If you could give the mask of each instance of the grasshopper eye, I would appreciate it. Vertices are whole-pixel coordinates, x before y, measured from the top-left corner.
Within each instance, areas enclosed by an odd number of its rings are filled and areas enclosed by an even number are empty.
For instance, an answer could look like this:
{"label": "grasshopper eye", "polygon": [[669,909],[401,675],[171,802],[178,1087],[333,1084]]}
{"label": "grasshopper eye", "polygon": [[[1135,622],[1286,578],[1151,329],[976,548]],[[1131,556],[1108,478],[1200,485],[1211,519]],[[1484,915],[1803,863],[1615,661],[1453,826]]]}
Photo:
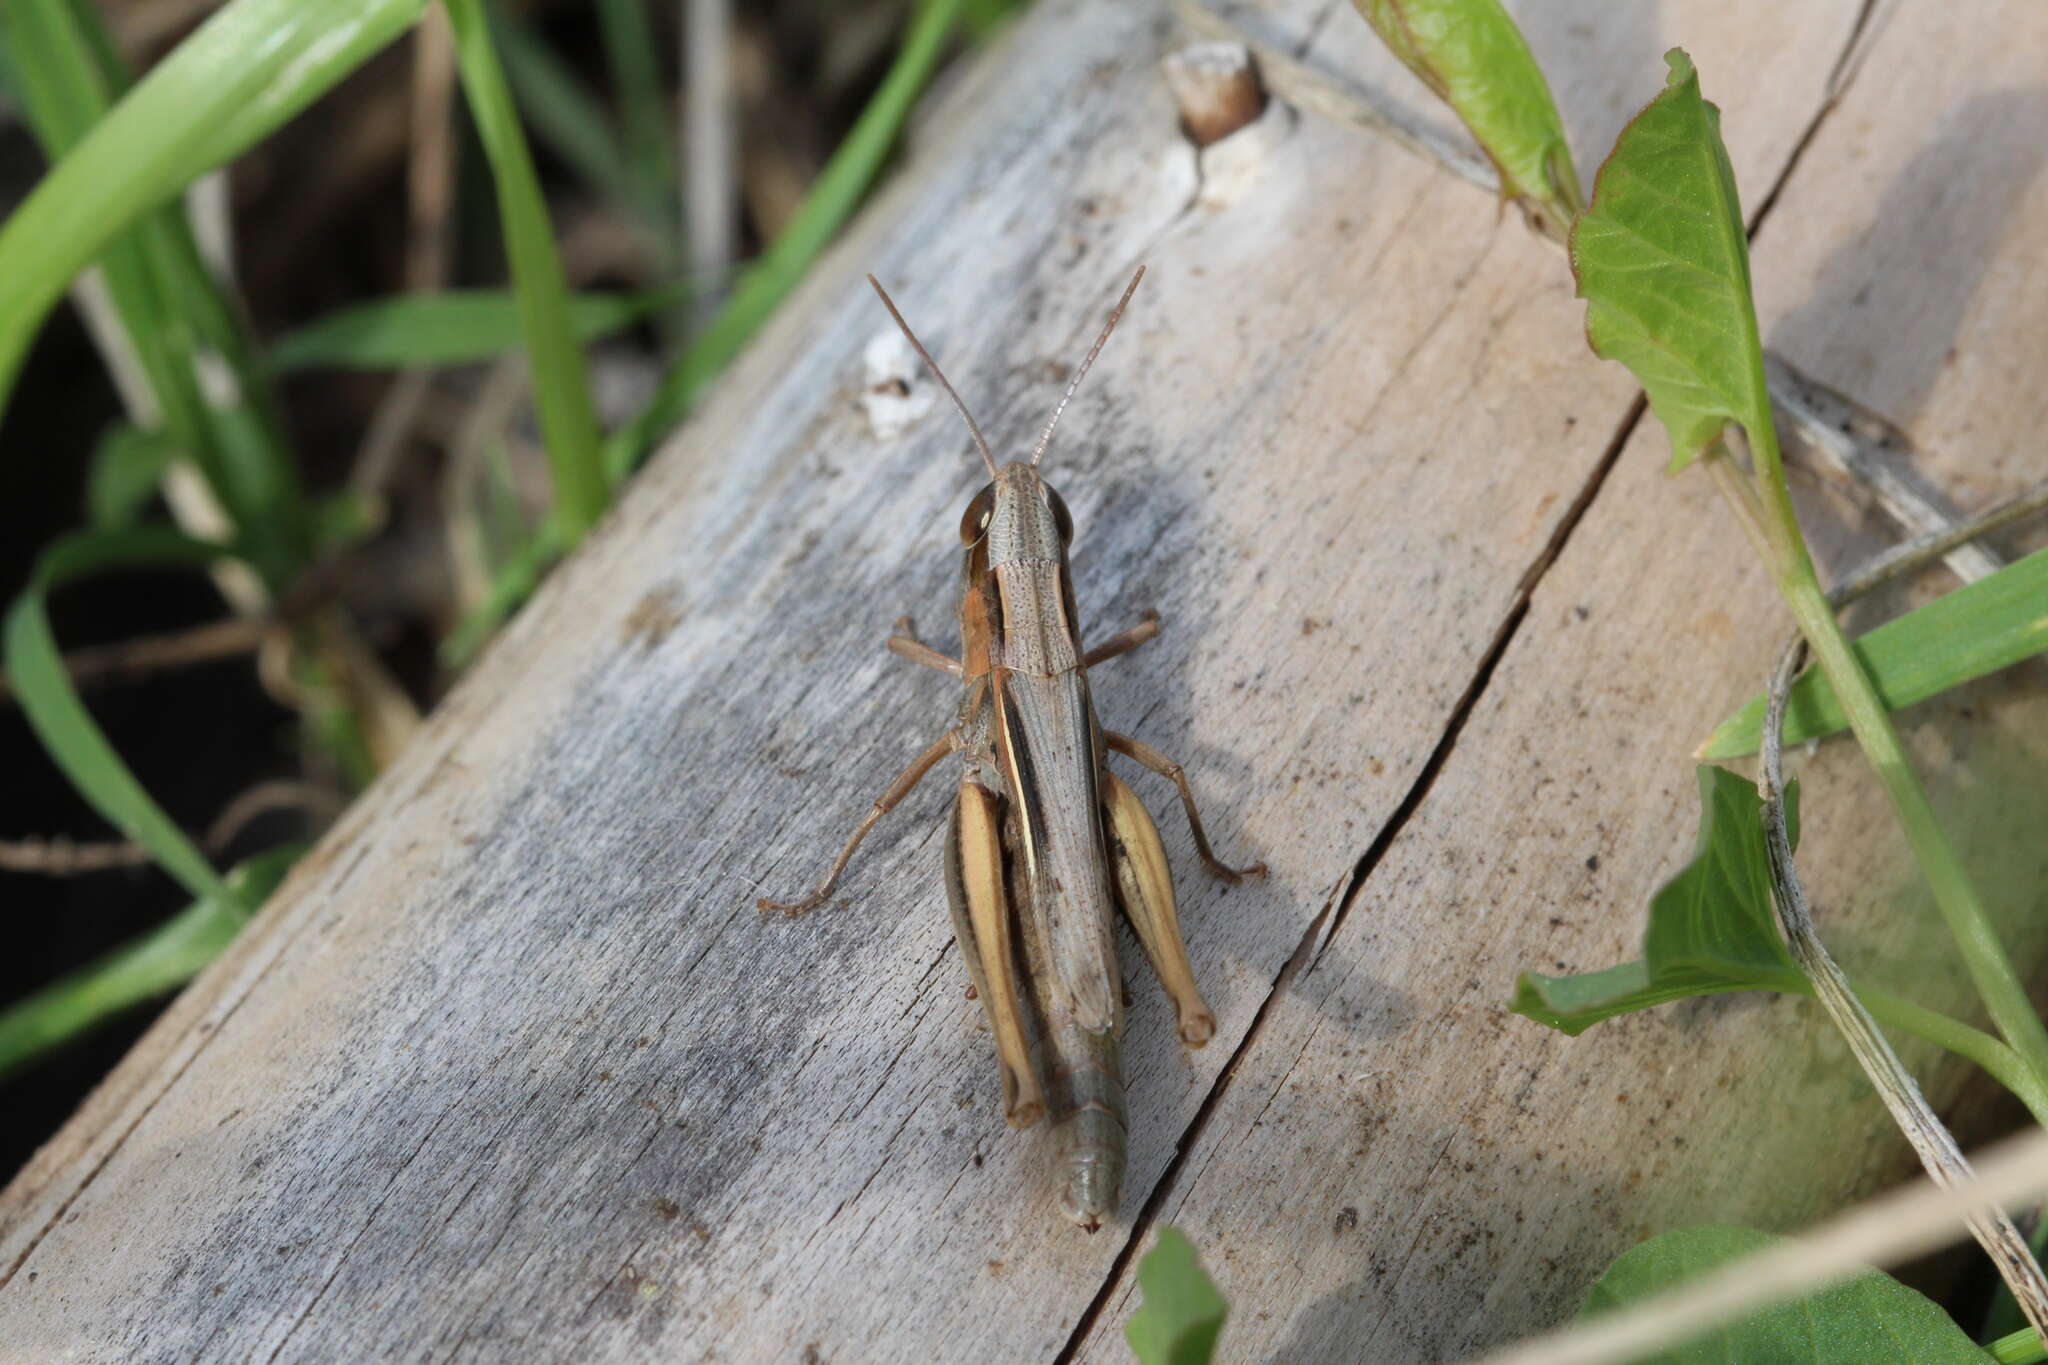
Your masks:
{"label": "grasshopper eye", "polygon": [[1063,545],[1070,545],[1073,535],[1073,522],[1068,508],[1063,499],[1051,485],[1045,483],[1044,487],[1050,508],[1053,513],[1057,530]]}
{"label": "grasshopper eye", "polygon": [[972,545],[978,542],[986,532],[991,520],[994,497],[994,487],[992,483],[983,487],[968,506],[960,524],[960,537],[964,545]]}

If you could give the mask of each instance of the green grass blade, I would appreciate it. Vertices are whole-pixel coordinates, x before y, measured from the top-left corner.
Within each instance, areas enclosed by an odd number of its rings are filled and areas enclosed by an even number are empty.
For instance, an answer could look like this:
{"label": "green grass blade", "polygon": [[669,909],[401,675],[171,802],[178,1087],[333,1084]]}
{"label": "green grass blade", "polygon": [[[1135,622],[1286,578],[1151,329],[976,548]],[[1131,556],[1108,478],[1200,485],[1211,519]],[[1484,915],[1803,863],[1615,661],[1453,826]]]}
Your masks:
{"label": "green grass blade", "polygon": [[607,442],[606,463],[615,478],[630,470],[666,432],[684,417],[707,384],[730,362],[789,293],[851,215],[877,175],[916,100],[930,80],[961,10],[961,0],[926,0],[917,9],[903,43],[880,87],[816,180],[784,231],[759,259],[739,274],[728,302],[674,363],[646,410]]}
{"label": "green grass blade", "polygon": [[104,433],[94,449],[88,474],[87,499],[89,520],[95,529],[110,530],[132,525],[154,494],[177,452],[177,443],[163,430],[142,431],[124,422],[116,422]]}
{"label": "green grass blade", "polygon": [[1565,133],[1548,84],[1515,23],[1498,0],[1355,0],[1356,7],[1396,56],[1456,112],[1499,173],[1503,195],[1518,202],[1542,229],[1561,241],[1581,206],[1581,193]]}
{"label": "green grass blade", "polygon": [[648,0],[597,0],[598,18],[610,75],[620,103],[625,146],[637,200],[664,247],[664,257],[672,264],[679,259],[680,205],[676,183],[677,162],[671,132],[670,103],[662,84],[657,46],[648,13]]}
{"label": "green grass blade", "polygon": [[2033,1328],[2027,1326],[2000,1337],[1985,1347],[1986,1354],[1997,1365],[2035,1365],[2048,1360],[2048,1349]]}
{"label": "green grass blade", "polygon": [[564,536],[557,521],[551,517],[536,530],[522,549],[497,570],[485,600],[444,639],[439,652],[443,665],[451,669],[465,668],[501,624],[529,597],[546,571],[565,552]]}
{"label": "green grass blade", "polygon": [[491,4],[487,12],[493,38],[507,78],[517,98],[517,102],[539,139],[601,196],[643,212],[646,206],[638,201],[640,191],[616,126],[597,96],[520,17],[506,12],[502,4]]}
{"label": "green grass blade", "polygon": [[[326,315],[280,338],[265,355],[268,366],[278,372],[320,367],[366,370],[467,364],[491,359],[522,344],[519,299],[510,291],[477,289],[402,295],[349,306]],[[570,296],[569,315],[574,337],[585,344],[673,306],[690,291],[675,286],[629,294],[582,293]]]}
{"label": "green grass blade", "polygon": [[582,350],[572,322],[568,290],[547,211],[518,116],[495,51],[481,0],[444,0],[456,41],[458,67],[468,103],[493,171],[504,237],[533,378],[535,399],[564,529],[572,543],[592,526],[609,501],[609,485],[600,456],[599,433]]}
{"label": "green grass blade", "polygon": [[1141,1365],[1206,1365],[1212,1358],[1228,1312],[1228,1304],[1201,1265],[1192,1245],[1176,1227],[1162,1226],[1152,1249],[1140,1261],[1137,1273],[1143,1304],[1125,1325],[1126,1338]]}
{"label": "green grass blade", "polygon": [[204,567],[227,555],[225,549],[158,527],[79,534],[59,541],[41,554],[30,583],[8,612],[4,629],[5,660],[12,689],[43,746],[89,804],[126,837],[142,844],[156,861],[198,899],[232,903],[238,901],[207,860],[153,800],[111,746],[82,703],[67,674],[47,616],[47,596],[57,585],[83,576],[127,568]]}
{"label": "green grass blade", "polygon": [[226,879],[235,899],[204,899],[103,957],[0,1010],[0,1081],[18,1073],[48,1052],[85,1033],[124,1010],[182,985],[218,956],[280,882],[304,849],[293,844],[261,854],[235,867]]}
{"label": "green grass blade", "polygon": [[1718,133],[1718,110],[1701,96],[1697,74],[1683,50],[1673,49],[1666,58],[1670,71],[1666,89],[1627,125],[1596,179],[1592,201],[1571,232],[1570,251],[1580,296],[1587,300],[1586,329],[1594,352],[1627,365],[1643,386],[1673,445],[1671,469],[1681,469],[1709,445],[1729,421],[1739,422],[1761,442],[1770,441],[1770,409],[1752,300],[1747,245],[1733,173]]}
{"label": "green grass blade", "polygon": [[[1886,707],[1894,711],[2048,650],[2048,550],[2042,550],[1875,629],[1855,640],[1854,650]],[[1788,745],[1836,733],[1849,724],[1834,688],[1820,670],[1808,670],[1788,694],[1784,741]],[[1699,751],[1700,758],[1727,759],[1757,752],[1766,700],[1760,692],[1718,726]]]}
{"label": "green grass blade", "polygon": [[0,403],[10,393],[28,346],[44,318],[76,275],[142,215],[174,198],[189,181],[232,157],[285,121],[415,21],[426,0],[231,0],[154,68],[43,179],[0,229]]}
{"label": "green grass blade", "polygon": [[[304,503],[294,463],[248,359],[252,349],[235,312],[201,258],[180,203],[172,202],[145,214],[101,257],[102,275],[122,336],[141,368],[157,410],[137,413],[149,426],[158,424],[197,465],[243,539],[249,557],[275,586],[294,575],[306,558]],[[22,97],[30,123],[50,160],[59,161],[87,136],[130,83],[98,12],[80,0],[6,0],[1,8],[11,37],[32,60]],[[218,375],[224,366],[249,408],[237,417],[225,417],[207,397],[207,372]]]}

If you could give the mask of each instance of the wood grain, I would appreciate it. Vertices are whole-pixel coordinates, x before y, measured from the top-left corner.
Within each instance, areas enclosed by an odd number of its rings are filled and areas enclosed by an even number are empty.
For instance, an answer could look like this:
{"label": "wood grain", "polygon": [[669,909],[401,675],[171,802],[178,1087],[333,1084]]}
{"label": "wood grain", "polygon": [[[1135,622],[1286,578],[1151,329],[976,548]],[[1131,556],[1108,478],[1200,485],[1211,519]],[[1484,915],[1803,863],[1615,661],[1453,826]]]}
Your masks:
{"label": "wood grain", "polygon": [[[1704,483],[1661,477],[1663,448],[1623,371],[1589,356],[1560,258],[1471,190],[1388,146],[1280,107],[1196,159],[1156,71],[1173,37],[1162,5],[1041,4],[933,110],[901,176],[370,794],[0,1202],[0,1350],[22,1359],[822,1360],[1120,1358],[1133,1240],[1167,1217],[1196,1238],[1235,1303],[1228,1358],[1434,1360],[1556,1320],[1626,1241],[1694,1216],[1790,1225],[1900,1169],[1880,1114],[1806,1008],[1744,997],[1674,1008],[1565,1041],[1501,1010],[1517,968],[1599,967],[1633,952],[1645,899],[1691,844],[1691,746],[1762,679],[1785,621]],[[1219,1023],[1211,1045],[1184,1054],[1169,1005],[1126,936],[1132,1161],[1122,1221],[1090,1239],[1056,1217],[1043,1140],[1004,1129],[990,1046],[939,905],[940,792],[914,796],[864,847],[836,904],[796,924],[757,916],[754,897],[800,891],[890,774],[948,721],[947,682],[883,653],[890,620],[912,611],[947,645],[956,518],[981,476],[952,414],[905,362],[911,405],[871,415],[890,325],[858,278],[880,275],[1004,451],[1025,446],[1133,264],[1148,282],[1064,423],[1047,471],[1073,508],[1079,605],[1098,639],[1158,607],[1166,633],[1094,677],[1101,716],[1187,765],[1225,856],[1264,858],[1270,880],[1226,891],[1201,877],[1162,782],[1138,773],[1179,874],[1191,957]],[[1795,288],[1802,260],[1878,275],[1950,229],[1984,250],[1983,273],[2023,298],[1894,311],[1902,353],[1940,355],[1944,327],[1993,352],[2040,324],[2043,253],[2017,225],[1946,228],[1942,177],[1886,197],[1925,141],[1920,110],[1968,108],[1996,78],[1969,56],[1915,64],[1926,37],[1996,48],[1922,2],[1883,11],[1842,102],[1828,111],[1828,71],[1856,32],[1861,6],[1681,3],[1616,11],[1523,7],[1579,145],[1600,146],[1662,79],[1661,46],[1683,40],[1707,76],[1751,205],[1797,161],[1757,246],[1773,345],[1874,408],[1940,434],[1946,459],[1982,455],[1965,415],[1996,402],[2000,432],[2042,430],[2042,393],[1989,364],[1946,368],[1899,412],[1876,387],[1852,293]],[[1809,764],[1805,876],[1850,968],[1938,952],[1873,788],[1840,745]],[[1959,821],[2023,821],[2010,785],[2040,771],[2038,703],[2007,677],[1915,714],[1915,739]],[[1251,16],[1322,64],[1397,87],[1349,7],[1296,3]],[[1851,511],[1813,497],[1815,539],[1836,560],[1875,542]],[[1871,196],[1928,234],[1870,244]],[[1969,492],[2000,488],[2036,458],[2017,448]],[[1920,998],[1954,998],[1955,981],[1929,971]],[[1942,1096],[1961,1076],[1916,1054]],[[1959,133],[1941,155],[1997,155]]]}

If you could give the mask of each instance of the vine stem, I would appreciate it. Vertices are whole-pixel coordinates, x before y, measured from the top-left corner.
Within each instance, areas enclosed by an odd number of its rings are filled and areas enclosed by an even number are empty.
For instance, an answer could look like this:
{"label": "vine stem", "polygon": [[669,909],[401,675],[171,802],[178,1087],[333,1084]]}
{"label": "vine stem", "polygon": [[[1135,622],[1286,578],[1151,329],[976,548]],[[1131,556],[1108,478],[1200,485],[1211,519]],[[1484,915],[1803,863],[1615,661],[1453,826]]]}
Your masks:
{"label": "vine stem", "polygon": [[2041,1085],[2011,1048],[1995,1037],[1941,1012],[1872,987],[1855,988],[1856,997],[1877,1022],[1928,1041],[1973,1063],[2019,1099],[2038,1124],[2048,1129],[2048,1088]]}
{"label": "vine stem", "polygon": [[[1762,797],[1761,815],[1773,898],[1790,949],[1823,1006],[1930,1177],[1939,1184],[1953,1189],[1974,1179],[1969,1163],[1948,1128],[1943,1124],[1815,931],[1808,903],[1794,865],[1784,801],[1781,763],[1783,723],[1788,691],[1806,656],[1806,640],[1797,636],[1784,652],[1769,685],[1758,782]],[[1984,1207],[1971,1210],[1965,1218],[1971,1233],[1992,1260],[2028,1320],[2037,1331],[2048,1332],[2048,1282],[2015,1224],[2001,1208]]]}
{"label": "vine stem", "polygon": [[1765,530],[1772,543],[1770,568],[1801,632],[1841,703],[1851,729],[1885,789],[1973,981],[1996,1027],[2042,1087],[2048,1087],[2048,1030],[2037,1015],[1977,893],[1940,826],[1905,753],[1902,740],[1836,618],[1832,604],[1820,586],[1793,510],[1768,425],[1755,438],[1756,474]]}

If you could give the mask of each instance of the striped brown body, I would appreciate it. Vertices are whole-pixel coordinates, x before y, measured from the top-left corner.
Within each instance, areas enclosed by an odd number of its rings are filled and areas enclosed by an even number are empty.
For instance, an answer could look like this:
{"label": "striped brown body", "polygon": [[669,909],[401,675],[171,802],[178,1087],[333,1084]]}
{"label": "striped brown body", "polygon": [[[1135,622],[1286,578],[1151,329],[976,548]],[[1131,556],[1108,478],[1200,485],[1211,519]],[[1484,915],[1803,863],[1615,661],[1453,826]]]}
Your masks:
{"label": "striped brown body", "polygon": [[1106,769],[1107,752],[1121,752],[1176,782],[1205,867],[1232,883],[1244,875],[1214,858],[1181,769],[1141,742],[1103,730],[1093,708],[1087,669],[1152,637],[1155,617],[1087,652],[1083,645],[1068,559],[1073,524],[1063,501],[1036,467],[1064,408],[1135,290],[1141,269],[1055,410],[1031,458],[999,467],[973,418],[876,282],[885,305],[967,420],[992,478],[963,516],[962,657],[956,662],[928,648],[900,625],[892,650],[960,678],[965,689],[955,726],[917,757],[871,808],[813,893],[792,905],[763,900],[761,906],[797,915],[824,903],[864,835],[949,752],[961,759],[956,800],[946,843],[946,884],[957,940],[995,1041],[1006,1118],[1018,1128],[1050,1115],[1059,1146],[1061,1210],[1090,1232],[1115,1215],[1126,1157],[1127,1121],[1119,1048],[1124,1004],[1113,926],[1115,906],[1129,919],[1176,1007],[1180,1040],[1198,1048],[1214,1033],[1215,1021],[1196,987],[1179,926],[1170,874],[1155,825],[1134,792]]}
{"label": "striped brown body", "polygon": [[[1020,933],[1029,1004],[1037,1017],[1041,1089],[1060,1137],[1062,1208],[1069,1218],[1091,1228],[1115,1211],[1125,1157],[1126,1127],[1118,1044],[1123,1021],[1122,989],[1113,936],[1113,897],[1101,810],[1102,733],[1092,705],[1066,553],[1072,527],[1062,501],[1031,465],[1006,464],[970,507],[961,529],[966,546],[961,615],[966,696],[962,735],[987,742],[963,744],[963,780],[999,799],[1007,863],[1005,891]],[[1000,989],[987,993],[993,1030],[1005,1032],[995,1016],[1004,1003]],[[983,959],[982,970],[994,977],[1004,964]]]}

